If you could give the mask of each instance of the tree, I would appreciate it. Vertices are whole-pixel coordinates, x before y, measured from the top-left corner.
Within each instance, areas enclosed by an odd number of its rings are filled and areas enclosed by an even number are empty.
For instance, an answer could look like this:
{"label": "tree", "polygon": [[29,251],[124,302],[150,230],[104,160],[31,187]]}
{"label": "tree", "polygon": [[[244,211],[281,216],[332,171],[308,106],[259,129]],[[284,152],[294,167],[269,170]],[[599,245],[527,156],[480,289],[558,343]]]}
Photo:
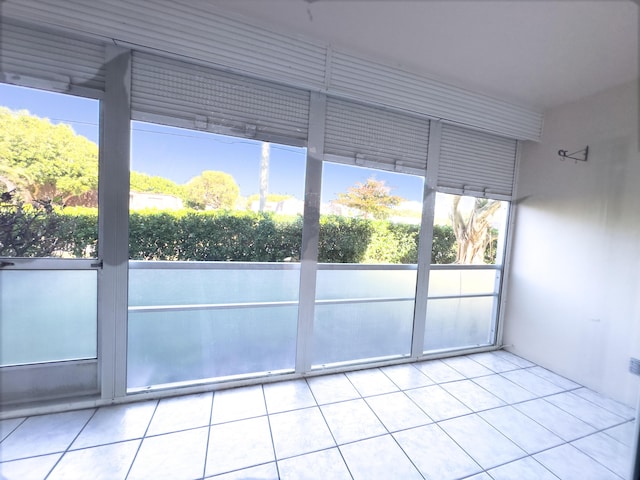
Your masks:
{"label": "tree", "polygon": [[196,209],[234,209],[239,195],[239,188],[232,176],[226,173],[218,171],[204,171],[198,176],[193,178],[184,186],[185,190],[185,199],[188,205]]}
{"label": "tree", "polygon": [[398,205],[402,199],[401,197],[390,195],[391,188],[386,186],[384,181],[373,178],[369,178],[365,183],[358,182],[353,186],[349,188],[347,192],[338,194],[337,203],[363,212],[365,218],[386,219],[389,215],[391,208]]}
{"label": "tree", "polygon": [[142,172],[131,171],[130,176],[130,189],[133,191],[146,193],[147,192],[157,193],[176,196],[174,197],[182,198],[184,194],[184,187],[175,183],[171,180],[160,176],[151,176]]}
{"label": "tree", "polygon": [[480,264],[485,263],[485,252],[491,241],[491,220],[494,213],[501,207],[501,201],[478,198],[475,198],[473,207],[468,214],[464,214],[460,205],[461,196],[454,196],[452,202],[451,219],[458,246],[456,259],[456,263],[461,264]]}
{"label": "tree", "polygon": [[[63,205],[78,197],[97,191],[98,175],[98,146],[86,138],[75,133],[70,125],[62,124],[54,125],[47,119],[31,115],[26,111],[13,111],[5,107],[0,107],[0,177],[5,191],[14,190],[25,201],[38,200]],[[97,198],[94,194],[87,198]]]}

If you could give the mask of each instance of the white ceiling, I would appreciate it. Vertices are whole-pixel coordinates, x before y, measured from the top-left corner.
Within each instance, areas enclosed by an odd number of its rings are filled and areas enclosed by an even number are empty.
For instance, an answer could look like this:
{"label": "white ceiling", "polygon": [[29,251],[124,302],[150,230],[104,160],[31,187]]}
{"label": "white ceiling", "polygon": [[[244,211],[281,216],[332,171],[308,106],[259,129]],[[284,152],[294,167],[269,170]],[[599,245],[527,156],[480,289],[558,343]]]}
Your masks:
{"label": "white ceiling", "polygon": [[539,109],[546,109],[638,78],[638,5],[629,0],[366,0],[205,0],[219,12],[226,12],[278,32],[298,35],[344,49],[471,90]]}

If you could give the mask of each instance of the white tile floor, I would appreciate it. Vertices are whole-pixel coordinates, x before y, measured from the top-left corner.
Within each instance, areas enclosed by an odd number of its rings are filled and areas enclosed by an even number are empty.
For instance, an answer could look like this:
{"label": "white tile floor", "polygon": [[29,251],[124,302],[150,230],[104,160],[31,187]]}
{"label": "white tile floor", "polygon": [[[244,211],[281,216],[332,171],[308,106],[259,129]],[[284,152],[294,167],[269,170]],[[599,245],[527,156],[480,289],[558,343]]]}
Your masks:
{"label": "white tile floor", "polygon": [[500,351],[312,378],[139,403],[0,421],[0,480],[141,479],[330,479],[431,479],[516,480],[575,479],[628,479],[635,411],[512,354]]}

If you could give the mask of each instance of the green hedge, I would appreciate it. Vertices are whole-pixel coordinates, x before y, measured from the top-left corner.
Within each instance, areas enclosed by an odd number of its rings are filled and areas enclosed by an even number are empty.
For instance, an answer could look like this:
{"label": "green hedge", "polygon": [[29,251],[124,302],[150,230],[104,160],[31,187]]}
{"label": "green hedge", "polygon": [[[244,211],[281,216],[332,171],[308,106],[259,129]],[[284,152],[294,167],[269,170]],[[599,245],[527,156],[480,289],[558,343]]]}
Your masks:
{"label": "green hedge", "polygon": [[[132,212],[129,221],[129,253],[131,259],[142,260],[240,261],[261,262],[299,261],[301,252],[302,220],[301,216],[283,216],[267,213],[216,211],[199,212],[187,210],[173,212],[150,210]],[[321,216],[320,223],[318,258],[320,262],[336,263],[417,263],[419,226],[393,223],[381,220],[368,220],[335,216]],[[63,251],[75,257],[94,257],[97,250],[97,209],[77,207],[69,207],[34,219],[34,225],[40,222],[50,230],[46,235],[57,236],[55,252]],[[432,259],[435,263],[451,263],[455,258],[455,237],[450,227],[435,226]],[[39,251],[38,244],[29,250],[29,256],[50,256],[52,251]]]}

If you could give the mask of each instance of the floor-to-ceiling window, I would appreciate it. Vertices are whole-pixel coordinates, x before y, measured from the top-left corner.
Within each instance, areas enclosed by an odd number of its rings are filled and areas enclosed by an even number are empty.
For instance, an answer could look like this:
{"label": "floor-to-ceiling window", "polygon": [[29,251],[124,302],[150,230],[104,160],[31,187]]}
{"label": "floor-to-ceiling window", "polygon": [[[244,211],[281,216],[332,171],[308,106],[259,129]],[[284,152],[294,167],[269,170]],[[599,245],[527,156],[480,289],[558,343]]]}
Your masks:
{"label": "floor-to-ceiling window", "polygon": [[455,349],[489,346],[495,344],[508,211],[508,202],[483,198],[439,193],[436,197],[433,233],[432,264],[430,269],[424,343],[425,352],[443,351]]}
{"label": "floor-to-ceiling window", "polygon": [[130,191],[129,241],[128,387],[133,390],[150,386],[216,379],[221,380],[294,371],[295,365],[301,240],[303,219],[303,198],[306,151],[302,148],[133,121]]}
{"label": "floor-to-ceiling window", "polygon": [[323,170],[319,249],[313,339],[312,364],[315,368],[366,361],[406,357],[410,355],[415,301],[418,246],[422,209],[423,177],[326,162]]}

